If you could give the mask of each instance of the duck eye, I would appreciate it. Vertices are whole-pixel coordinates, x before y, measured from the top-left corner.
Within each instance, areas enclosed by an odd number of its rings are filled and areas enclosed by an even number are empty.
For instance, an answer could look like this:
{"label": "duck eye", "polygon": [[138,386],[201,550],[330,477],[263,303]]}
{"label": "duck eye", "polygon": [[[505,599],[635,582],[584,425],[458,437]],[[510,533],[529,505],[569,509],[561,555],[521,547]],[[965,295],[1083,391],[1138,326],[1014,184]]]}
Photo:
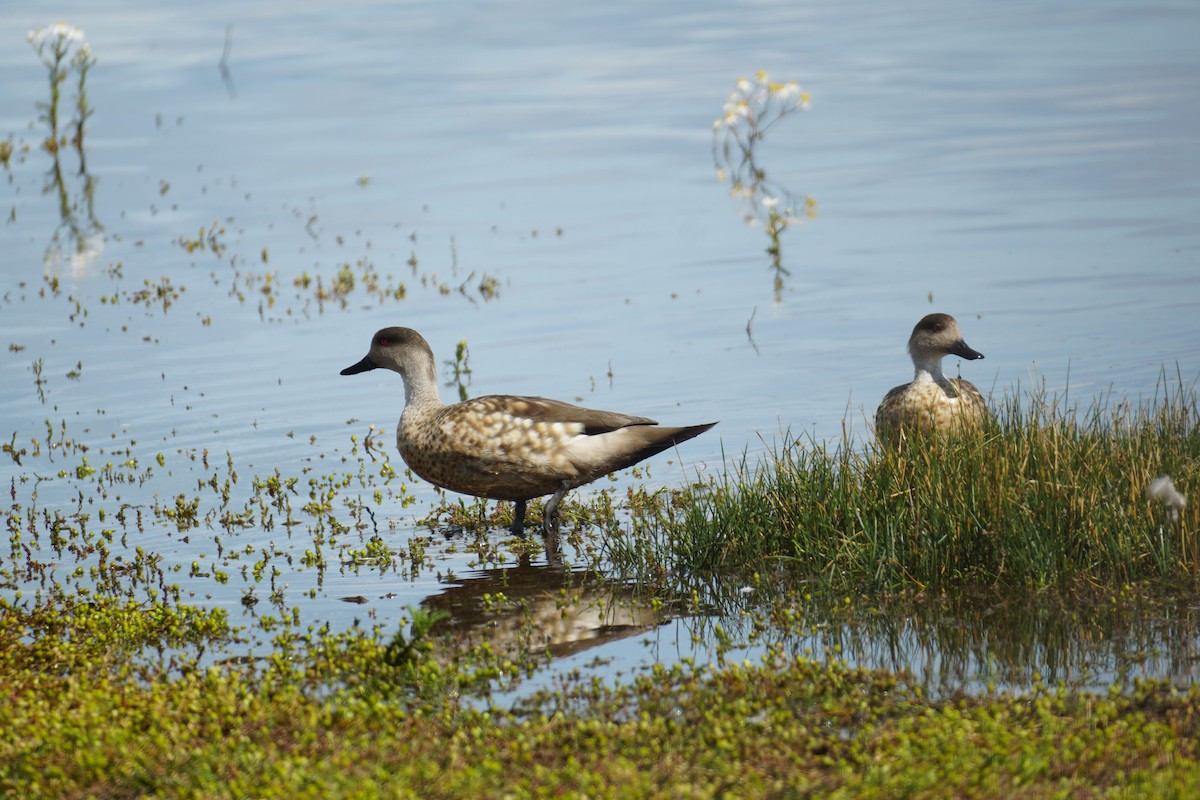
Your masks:
{"label": "duck eye", "polygon": [[380,337],[377,341],[378,346],[386,347],[390,345],[390,340],[386,337]]}

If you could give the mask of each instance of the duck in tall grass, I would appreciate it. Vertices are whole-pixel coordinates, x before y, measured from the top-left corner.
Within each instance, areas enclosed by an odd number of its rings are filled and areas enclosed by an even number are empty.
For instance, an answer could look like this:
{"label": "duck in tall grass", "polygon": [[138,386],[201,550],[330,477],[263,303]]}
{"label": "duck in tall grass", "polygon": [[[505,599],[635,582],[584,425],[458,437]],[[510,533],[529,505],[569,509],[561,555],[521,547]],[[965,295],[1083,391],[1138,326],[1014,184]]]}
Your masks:
{"label": "duck in tall grass", "polygon": [[983,359],[984,355],[966,344],[953,317],[942,313],[934,313],[924,317],[916,324],[908,341],[908,350],[916,372],[912,382],[893,388],[885,395],[875,414],[876,436],[885,444],[896,443],[914,435],[947,434],[980,429],[990,414],[981,392],[971,383],[961,378],[947,378],[942,372],[942,360],[947,354],[970,360]]}
{"label": "duck in tall grass", "polygon": [[527,500],[551,494],[543,509],[543,531],[554,536],[559,529],[558,507],[567,491],[630,466],[709,430],[715,423],[680,427],[658,427],[656,420],[614,412],[594,410],[540,397],[490,395],[446,406],[440,401],[434,355],[427,341],[416,331],[403,327],[387,327],[375,333],[367,356],[340,373],[350,375],[384,367],[402,375],[406,403],[397,426],[397,447],[405,463],[421,478],[442,488],[468,495],[515,502],[513,534],[523,534]]}

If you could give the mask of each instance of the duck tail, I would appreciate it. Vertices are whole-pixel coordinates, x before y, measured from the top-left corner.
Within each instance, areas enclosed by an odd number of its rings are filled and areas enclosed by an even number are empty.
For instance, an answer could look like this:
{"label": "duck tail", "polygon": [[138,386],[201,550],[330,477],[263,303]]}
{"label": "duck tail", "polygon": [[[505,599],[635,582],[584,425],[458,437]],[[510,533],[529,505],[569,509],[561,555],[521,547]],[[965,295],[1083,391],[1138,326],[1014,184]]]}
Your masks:
{"label": "duck tail", "polygon": [[624,466],[630,466],[654,455],[700,435],[715,426],[717,422],[698,425],[674,427],[644,426],[637,426],[626,430],[636,431],[643,440],[645,445],[632,454]]}

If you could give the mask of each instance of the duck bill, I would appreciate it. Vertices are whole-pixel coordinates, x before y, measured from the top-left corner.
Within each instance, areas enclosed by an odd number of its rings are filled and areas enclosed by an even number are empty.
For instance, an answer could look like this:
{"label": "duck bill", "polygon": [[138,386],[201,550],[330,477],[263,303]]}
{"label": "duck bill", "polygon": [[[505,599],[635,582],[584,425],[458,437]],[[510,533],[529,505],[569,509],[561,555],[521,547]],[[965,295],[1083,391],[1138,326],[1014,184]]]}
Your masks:
{"label": "duck bill", "polygon": [[985,355],[968,346],[963,339],[959,339],[949,350],[950,354],[969,360],[974,360],[983,359]]}
{"label": "duck bill", "polygon": [[369,356],[365,356],[362,360],[351,366],[344,369],[339,373],[342,375],[351,375],[375,369],[379,366],[371,360]]}

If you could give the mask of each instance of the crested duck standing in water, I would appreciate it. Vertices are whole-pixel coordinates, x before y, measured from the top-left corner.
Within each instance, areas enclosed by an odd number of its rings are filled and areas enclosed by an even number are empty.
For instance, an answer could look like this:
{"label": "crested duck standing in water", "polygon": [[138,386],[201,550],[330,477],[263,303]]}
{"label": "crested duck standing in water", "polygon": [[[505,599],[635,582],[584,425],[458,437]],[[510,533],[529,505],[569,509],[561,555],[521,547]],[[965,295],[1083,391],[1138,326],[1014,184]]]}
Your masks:
{"label": "crested duck standing in water", "polygon": [[905,436],[947,433],[979,429],[989,414],[984,398],[973,384],[960,378],[947,379],[942,370],[942,359],[949,354],[969,360],[983,359],[984,355],[968,346],[963,339],[955,319],[948,314],[937,313],[927,315],[916,324],[908,342],[908,350],[916,372],[912,382],[894,388],[887,393],[878,408],[875,418],[876,436],[884,443],[897,442]]}
{"label": "crested duck standing in water", "polygon": [[450,405],[443,404],[439,397],[434,355],[427,341],[415,330],[391,326],[375,333],[367,357],[340,372],[345,376],[383,367],[402,375],[406,402],[397,428],[397,447],[405,463],[421,478],[440,487],[460,493],[515,502],[513,533],[522,535],[527,500],[552,494],[543,511],[543,529],[548,536],[558,532],[558,505],[569,490],[635,464],[713,427],[717,423],[680,427],[658,427],[654,419],[589,409],[545,398],[502,395],[485,396]]}

